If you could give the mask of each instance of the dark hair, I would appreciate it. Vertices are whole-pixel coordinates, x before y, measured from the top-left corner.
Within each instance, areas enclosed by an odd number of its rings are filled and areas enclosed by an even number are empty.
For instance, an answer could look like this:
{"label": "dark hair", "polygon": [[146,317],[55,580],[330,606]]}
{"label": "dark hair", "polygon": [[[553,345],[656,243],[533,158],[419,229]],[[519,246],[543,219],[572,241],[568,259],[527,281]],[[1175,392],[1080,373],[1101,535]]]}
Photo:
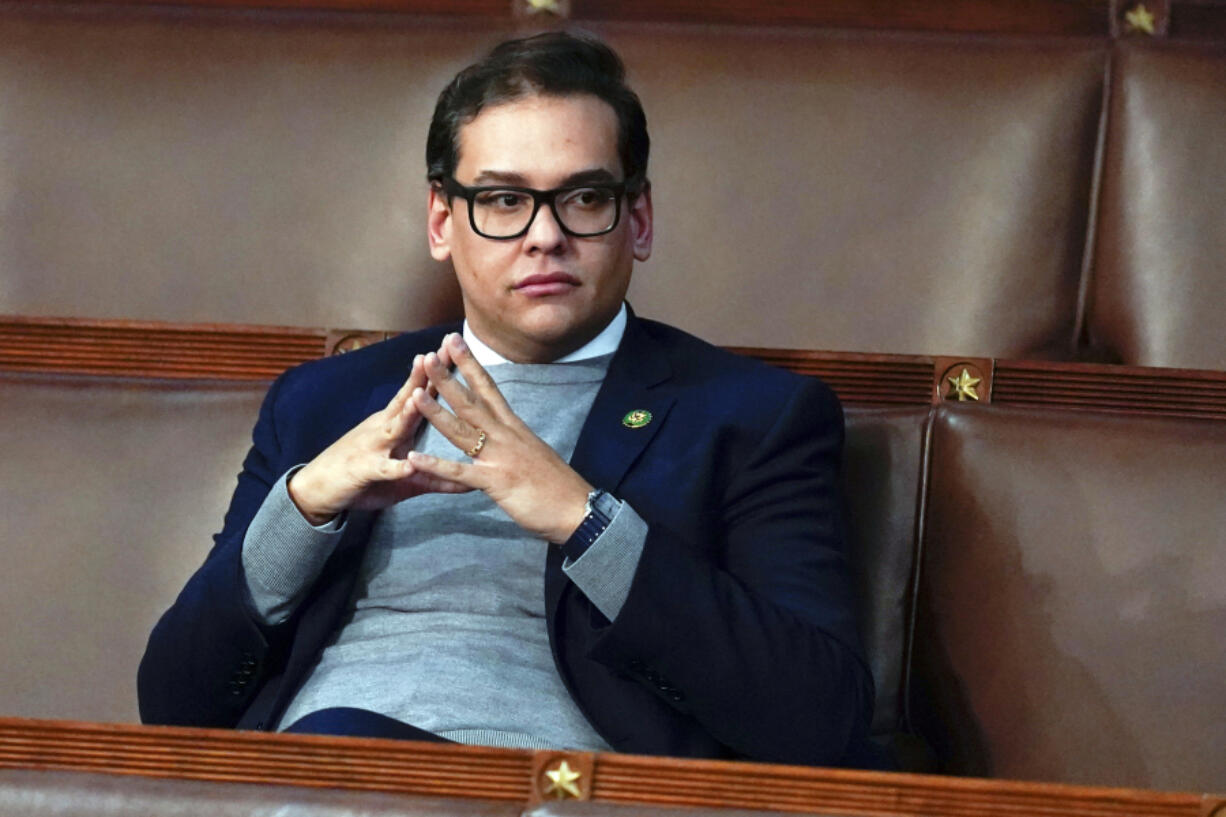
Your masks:
{"label": "dark hair", "polygon": [[460,128],[475,118],[484,108],[532,95],[563,96],[589,93],[608,103],[616,113],[619,128],[618,148],[625,178],[632,183],[631,193],[638,193],[646,179],[649,144],[645,115],[637,95],[625,84],[625,69],[622,60],[607,44],[586,33],[549,32],[529,37],[506,41],[496,46],[485,58],[461,71],[439,95],[427,138],[426,156],[428,180],[437,181],[454,173],[458,160]]}

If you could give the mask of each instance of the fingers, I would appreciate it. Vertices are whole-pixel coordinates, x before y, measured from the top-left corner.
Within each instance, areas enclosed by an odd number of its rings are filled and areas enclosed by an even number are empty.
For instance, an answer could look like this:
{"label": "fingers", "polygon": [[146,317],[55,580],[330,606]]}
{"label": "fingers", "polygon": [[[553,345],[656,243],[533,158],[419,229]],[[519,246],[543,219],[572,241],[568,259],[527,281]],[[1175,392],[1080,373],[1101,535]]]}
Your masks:
{"label": "fingers", "polygon": [[[460,417],[476,426],[489,425],[491,416],[512,423],[514,416],[494,380],[473,356],[459,333],[453,333],[446,337],[437,352],[426,356],[425,361],[426,374],[430,383]],[[452,365],[463,377],[462,381],[452,371]]]}
{"label": "fingers", "polygon": [[405,465],[412,471],[408,476],[389,484],[388,488],[390,492],[388,505],[427,493],[436,493],[455,494],[471,492],[472,488],[466,485],[415,469],[409,462]]}
{"label": "fingers", "polygon": [[418,493],[463,493],[472,492],[474,488],[465,484],[422,472],[417,471],[413,480]]}
{"label": "fingers", "polygon": [[409,376],[385,408],[390,417],[402,411],[414,389],[425,386],[427,380],[423,365],[424,359],[422,355],[416,355],[412,363]]}
{"label": "fingers", "polygon": [[473,491],[473,487],[460,482],[431,474],[419,469],[415,471],[412,481],[418,492],[453,493],[465,493]]}
{"label": "fingers", "polygon": [[428,353],[424,359],[424,369],[429,382],[459,416],[472,420],[471,415],[477,404],[477,399],[472,390],[455,376],[451,368],[451,357],[444,344],[439,353]]}
{"label": "fingers", "polygon": [[[411,438],[416,432],[422,415],[411,402],[412,393],[419,388],[425,388],[433,397],[438,392],[429,381],[426,371],[424,355],[416,355],[413,361],[409,377],[380,414],[384,424],[382,430],[386,438],[390,439],[395,446],[411,445]],[[403,458],[403,452],[397,456]]]}
{"label": "fingers", "polygon": [[[478,444],[482,429],[446,410],[425,389],[416,389],[411,398],[412,404],[446,439],[462,451],[468,451]],[[445,396],[444,392],[439,392]]]}
{"label": "fingers", "polygon": [[409,454],[409,462],[416,472],[436,478],[442,484],[463,486],[463,490],[483,490],[484,484],[480,470],[472,465],[444,459],[415,451]]}
{"label": "fingers", "polygon": [[409,377],[379,416],[380,430],[385,441],[380,446],[389,446],[394,449],[404,445],[415,432],[422,417],[410,401],[413,391],[425,385],[426,381],[423,358],[419,355],[414,360]]}
{"label": "fingers", "polygon": [[473,393],[483,400],[496,415],[506,419],[506,412],[509,412],[509,407],[493,379],[473,356],[460,334],[453,334],[445,338],[440,353],[446,353],[453,360],[456,368],[463,376]]}

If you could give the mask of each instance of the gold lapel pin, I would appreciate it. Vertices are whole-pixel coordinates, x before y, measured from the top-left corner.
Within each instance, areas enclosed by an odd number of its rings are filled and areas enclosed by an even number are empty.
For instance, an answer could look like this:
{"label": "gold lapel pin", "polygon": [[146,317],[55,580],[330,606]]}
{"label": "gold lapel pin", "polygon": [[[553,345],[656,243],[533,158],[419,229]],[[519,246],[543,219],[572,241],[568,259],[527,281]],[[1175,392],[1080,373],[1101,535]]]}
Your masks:
{"label": "gold lapel pin", "polygon": [[652,421],[653,417],[650,411],[643,409],[629,411],[622,419],[622,424],[629,428],[636,429],[644,427]]}

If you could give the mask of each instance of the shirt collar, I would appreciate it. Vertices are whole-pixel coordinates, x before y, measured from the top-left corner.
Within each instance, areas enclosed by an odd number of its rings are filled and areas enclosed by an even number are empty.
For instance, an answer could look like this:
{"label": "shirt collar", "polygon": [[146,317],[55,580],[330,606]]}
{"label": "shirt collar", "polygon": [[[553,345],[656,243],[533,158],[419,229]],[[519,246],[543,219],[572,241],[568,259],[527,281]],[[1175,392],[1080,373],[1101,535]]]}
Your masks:
{"label": "shirt collar", "polygon": [[[586,344],[573,352],[553,362],[558,363],[570,363],[606,355],[615,352],[620,343],[626,327],[628,318],[626,305],[624,301],[618,313],[598,335]],[[462,332],[465,341],[472,353],[475,360],[483,367],[511,362],[486,344],[473,333],[467,320],[465,319]]]}

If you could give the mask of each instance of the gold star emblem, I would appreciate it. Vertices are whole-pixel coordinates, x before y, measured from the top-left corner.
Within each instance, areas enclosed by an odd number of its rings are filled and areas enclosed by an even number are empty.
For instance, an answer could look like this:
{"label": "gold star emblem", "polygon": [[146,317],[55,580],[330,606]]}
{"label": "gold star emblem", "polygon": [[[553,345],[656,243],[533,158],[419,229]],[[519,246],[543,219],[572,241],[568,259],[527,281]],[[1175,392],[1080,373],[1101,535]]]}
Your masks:
{"label": "gold star emblem", "polygon": [[1130,31],[1139,31],[1151,36],[1156,33],[1154,16],[1142,2],[1129,11],[1125,13],[1124,17]]}
{"label": "gold star emblem", "polygon": [[578,799],[582,797],[582,792],[576,783],[582,777],[581,773],[571,768],[567,760],[563,760],[555,769],[545,771],[545,777],[550,780],[550,785],[544,790],[546,795],[552,794],[558,799],[564,799],[568,797]]}
{"label": "gold star emblem", "polygon": [[343,339],[336,345],[334,353],[338,355],[343,354],[363,348],[370,344],[365,339],[359,336],[350,336]]}
{"label": "gold star emblem", "polygon": [[975,387],[981,382],[981,378],[974,377],[970,374],[969,369],[964,367],[957,377],[952,376],[947,378],[951,385],[948,397],[955,397],[961,402],[969,400],[976,401],[980,399]]}

